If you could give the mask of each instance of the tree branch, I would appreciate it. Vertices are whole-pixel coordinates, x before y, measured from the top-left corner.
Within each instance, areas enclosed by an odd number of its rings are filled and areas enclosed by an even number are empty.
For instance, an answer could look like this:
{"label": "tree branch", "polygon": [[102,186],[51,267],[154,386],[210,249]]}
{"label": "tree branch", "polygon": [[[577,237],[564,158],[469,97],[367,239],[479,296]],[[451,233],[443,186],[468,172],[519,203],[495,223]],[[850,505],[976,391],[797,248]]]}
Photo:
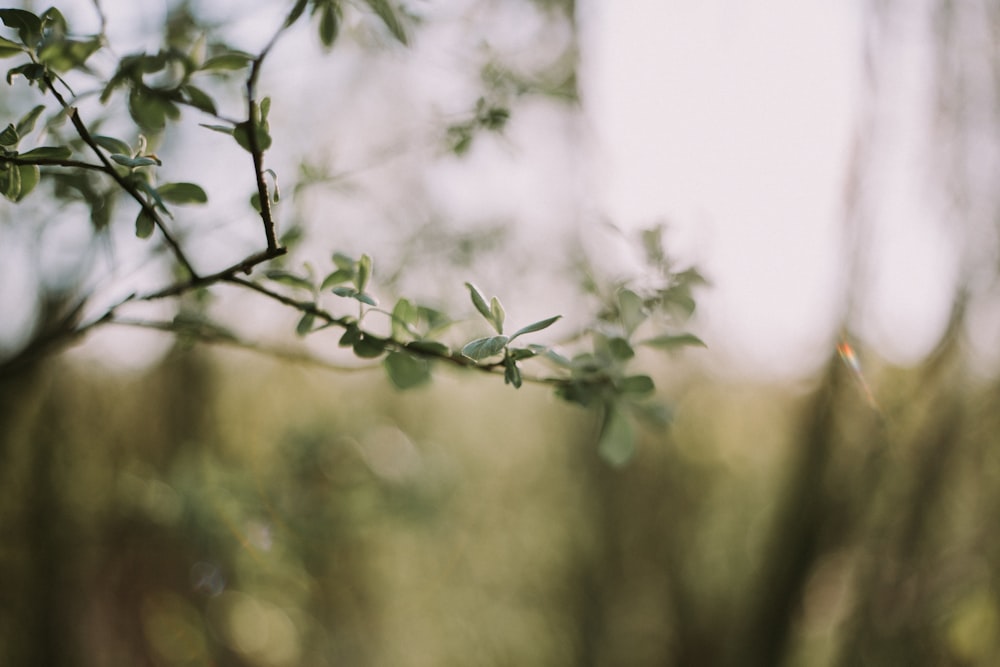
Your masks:
{"label": "tree branch", "polygon": [[80,117],[78,109],[70,105],[54,86],[51,77],[46,75],[44,80],[47,86],[62,107],[68,111],[72,124],[81,138],[99,158],[104,167],[103,171],[113,178],[118,185],[137,201],[154,222],[172,251],[177,260],[193,278],[197,278],[198,274],[186,256],[177,240],[173,237],[162,218],[152,205],[148,203],[135,187],[122,176],[99,147]]}

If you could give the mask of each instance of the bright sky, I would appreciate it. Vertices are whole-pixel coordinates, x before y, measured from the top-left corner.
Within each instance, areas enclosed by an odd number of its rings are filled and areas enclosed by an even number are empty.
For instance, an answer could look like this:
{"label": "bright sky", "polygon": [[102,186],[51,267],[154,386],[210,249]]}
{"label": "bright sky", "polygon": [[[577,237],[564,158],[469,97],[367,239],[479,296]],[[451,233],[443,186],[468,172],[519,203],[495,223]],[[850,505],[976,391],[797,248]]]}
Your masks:
{"label": "bright sky", "polygon": [[[845,256],[844,188],[854,133],[867,101],[863,69],[863,1],[777,0],[762,4],[731,0],[630,0],[626,2],[580,0],[583,63],[581,77],[588,128],[596,137],[597,150],[590,169],[600,206],[621,226],[635,228],[666,220],[672,251],[697,264],[714,284],[701,294],[697,331],[711,345],[707,357],[722,368],[784,376],[800,375],[826,359],[843,312]],[[926,44],[920,40],[918,1],[897,30],[895,57],[884,63],[885,95],[880,107],[877,161],[871,178],[870,225],[864,248],[873,261],[856,304],[853,328],[893,362],[914,361],[933,344],[945,321],[957,254],[924,193],[929,175],[918,166],[932,162],[923,139],[929,113]],[[528,182],[543,182],[546,169],[520,170]],[[116,11],[113,24],[128,27],[129,19]],[[522,202],[526,210],[545,211],[549,207]],[[535,167],[541,157],[519,149]],[[498,179],[479,177],[479,183],[496,184]],[[477,207],[483,204],[482,192],[473,195]],[[520,202],[503,191],[496,196]]]}
{"label": "bright sky", "polygon": [[[700,300],[700,326],[721,366],[785,375],[820,362],[830,351],[831,337],[843,314],[844,188],[853,133],[863,108],[861,2],[782,0],[750,4],[733,0],[596,2],[586,3],[587,67],[585,88],[605,158],[604,199],[611,214],[624,225],[644,225],[660,217],[673,227],[677,248],[702,266],[715,284]],[[887,357],[903,363],[926,352],[943,327],[955,261],[946,235],[921,209],[921,171],[913,167],[928,159],[920,142],[920,111],[928,111],[926,77],[913,76],[915,61],[890,63],[887,74],[894,84],[885,109],[891,136],[882,142],[871,233],[865,245],[875,262],[860,298],[856,328]],[[905,55],[920,57],[920,43]],[[899,37],[913,43],[915,30]]]}

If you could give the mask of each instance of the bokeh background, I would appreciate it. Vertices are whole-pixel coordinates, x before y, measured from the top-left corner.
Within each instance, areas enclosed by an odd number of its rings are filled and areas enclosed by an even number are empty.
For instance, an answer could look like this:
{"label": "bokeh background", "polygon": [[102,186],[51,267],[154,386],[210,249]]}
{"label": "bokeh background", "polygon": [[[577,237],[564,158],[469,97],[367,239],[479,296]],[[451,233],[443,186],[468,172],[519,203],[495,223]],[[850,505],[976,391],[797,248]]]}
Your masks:
{"label": "bokeh background", "polygon": [[[635,239],[657,227],[675,267],[695,266],[708,280],[688,327],[708,344],[673,356],[651,351],[637,360],[675,416],[669,427],[642,430],[636,457],[618,469],[597,455],[600,416],[563,403],[537,385],[514,391],[487,377],[440,369],[431,385],[406,393],[336,351],[336,333],[295,339],[295,314],[220,287],[208,301],[134,305],[131,318],[169,319],[180,309],[210,315],[247,339],[311,354],[345,368],[339,371],[135,328],[99,328],[59,355],[32,355],[78,294],[91,294],[83,319],[130,293],[163,286],[172,268],[160,246],[133,238],[132,211],[118,211],[108,234],[95,235],[85,207],[60,206],[41,189],[22,204],[0,206],[0,662],[13,665],[992,665],[1000,662],[1000,488],[997,277],[1000,7],[992,0],[735,3],[466,0],[411,1],[411,46],[398,46],[361,3],[348,6],[338,44],[325,54],[311,25],[299,25],[278,44],[261,77],[260,90],[273,98],[271,166],[282,189],[278,232],[305,235],[286,265],[327,265],[332,251],[375,256],[374,292],[387,302],[399,293],[467,314],[465,279],[501,296],[512,319],[528,322],[562,312],[554,340],[589,324],[596,305],[581,283],[647,279]],[[196,264],[220,269],[258,249],[262,240],[249,203],[253,173],[230,138],[200,129],[198,115],[187,112],[156,148],[171,178],[204,184],[210,205],[183,210],[175,222]],[[160,48],[168,25],[175,37],[197,29],[253,53],[289,10],[281,2],[106,2],[101,4],[116,55]],[[502,132],[477,132],[456,152],[479,97],[511,110]],[[99,30],[94,3],[70,0],[57,5],[81,34]],[[37,102],[22,80],[0,95],[4,118],[16,119]],[[238,115],[240,83],[219,81],[216,93]],[[94,99],[84,99],[83,113],[102,114]]]}

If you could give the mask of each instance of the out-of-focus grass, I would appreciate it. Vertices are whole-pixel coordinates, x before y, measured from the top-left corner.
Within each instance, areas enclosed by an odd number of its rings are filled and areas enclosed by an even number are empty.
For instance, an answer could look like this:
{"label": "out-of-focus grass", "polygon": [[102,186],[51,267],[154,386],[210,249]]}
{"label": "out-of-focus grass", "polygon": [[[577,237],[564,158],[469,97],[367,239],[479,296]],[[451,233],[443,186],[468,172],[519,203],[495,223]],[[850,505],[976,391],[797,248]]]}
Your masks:
{"label": "out-of-focus grass", "polygon": [[[818,390],[699,382],[676,388],[676,422],[667,430],[644,433],[636,460],[620,471],[600,463],[595,450],[596,416],[559,403],[539,386],[514,391],[472,376],[441,372],[430,387],[399,394],[377,372],[338,374],[267,362],[244,354],[179,349],[149,373],[112,376],[56,360],[30,377],[6,379],[3,391],[0,581],[0,650],[7,664],[320,665],[761,665],[768,635],[791,664],[988,664],[998,656],[996,578],[1000,547],[992,528],[999,508],[996,390],[964,384],[960,375],[930,380],[923,370],[887,370],[878,379],[881,415],[846,381],[824,400]],[[820,465],[809,461],[818,437],[827,447]]]}

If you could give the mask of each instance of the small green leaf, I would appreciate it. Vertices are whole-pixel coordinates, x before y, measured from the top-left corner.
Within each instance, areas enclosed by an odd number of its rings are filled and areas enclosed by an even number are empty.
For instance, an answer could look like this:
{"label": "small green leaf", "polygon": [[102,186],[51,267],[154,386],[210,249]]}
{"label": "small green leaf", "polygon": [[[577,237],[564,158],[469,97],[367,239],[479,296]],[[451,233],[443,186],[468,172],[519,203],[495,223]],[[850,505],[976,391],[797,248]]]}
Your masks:
{"label": "small green leaf", "polygon": [[21,189],[21,173],[19,169],[15,167],[11,167],[6,169],[0,170],[0,194],[9,200],[13,201],[17,201],[19,197]]}
{"label": "small green leaf", "polygon": [[5,38],[0,37],[0,58],[5,58],[10,57],[24,53],[26,51],[25,47]]}
{"label": "small green leaf", "polygon": [[44,65],[29,62],[10,69],[7,73],[6,78],[7,83],[11,84],[13,79],[18,75],[24,76],[31,85],[38,83],[40,87],[44,89],[44,80],[46,73],[46,69]]}
{"label": "small green leaf", "polygon": [[355,294],[354,293],[353,298],[360,302],[374,307],[378,305],[377,300],[372,296],[363,292],[359,292]]}
{"label": "small green leaf", "polygon": [[404,45],[408,45],[408,40],[404,28],[397,15],[396,11],[389,0],[364,0],[382,21],[397,40]]}
{"label": "small green leaf", "polygon": [[339,269],[351,271],[353,276],[355,261],[353,258],[345,254],[337,252],[332,256],[332,260],[335,266]]}
{"label": "small green leaf", "polygon": [[359,339],[353,343],[353,350],[356,356],[365,359],[378,358],[385,350],[385,345],[384,341],[370,335],[362,333]]}
{"label": "small green leaf", "polygon": [[134,168],[146,166],[161,165],[161,161],[155,158],[147,156],[131,157],[127,155],[117,154],[109,154],[110,159],[119,164],[130,168]]}
{"label": "small green leaf", "polygon": [[150,215],[146,208],[142,208],[137,216],[135,224],[135,232],[137,237],[143,239],[149,238],[153,233],[155,226],[154,218]]}
{"label": "small green leaf", "polygon": [[232,51],[212,57],[206,60],[200,69],[204,71],[237,70],[245,68],[254,57],[249,54],[244,52]]}
{"label": "small green leaf", "polygon": [[451,349],[445,344],[435,341],[418,340],[409,342],[405,345],[406,348],[418,352],[443,357],[451,356]]}
{"label": "small green leaf", "polygon": [[18,202],[22,200],[36,187],[40,180],[40,171],[38,165],[19,165],[10,171],[17,171],[20,179],[20,189],[13,201]]}
{"label": "small green leaf", "polygon": [[646,318],[647,314],[642,298],[632,291],[627,289],[623,289],[618,292],[619,312],[621,323],[626,333],[631,335]]}
{"label": "small green leaf", "polygon": [[338,342],[338,345],[342,347],[351,347],[361,339],[362,333],[357,326],[348,326]]}
{"label": "small green leaf", "polygon": [[301,317],[296,327],[296,334],[301,337],[305,336],[312,330],[315,319],[315,314],[308,312]]}
{"label": "small green leaf", "polygon": [[0,146],[13,147],[17,145],[20,140],[20,138],[13,124],[9,124],[0,134]]}
{"label": "small green leaf", "polygon": [[474,305],[478,312],[488,321],[492,323],[492,314],[485,298],[475,285],[467,281],[464,285],[469,289],[471,298]]}
{"label": "small green leaf", "polygon": [[651,393],[655,390],[655,383],[648,375],[637,375],[623,378],[616,383],[617,389],[623,393],[645,395]]}
{"label": "small green leaf", "polygon": [[339,33],[341,18],[341,10],[339,4],[332,2],[325,3],[321,11],[319,27],[319,34],[320,40],[324,48],[328,50],[332,47]]}
{"label": "small green leaf", "polygon": [[201,89],[189,84],[185,84],[179,88],[189,104],[200,110],[210,114],[216,114],[216,106],[213,99]]}
{"label": "small green leaf", "polygon": [[371,257],[367,254],[363,254],[358,262],[357,272],[355,280],[355,286],[359,292],[363,292],[367,286],[373,270],[372,261]]}
{"label": "small green leaf", "polygon": [[37,120],[45,109],[45,105],[37,105],[19,120],[15,128],[18,136],[23,137],[30,133],[33,129]]}
{"label": "small green leaf", "polygon": [[503,325],[505,318],[505,311],[497,296],[493,296],[490,302],[490,318],[497,333],[502,335],[503,331]]}
{"label": "small green leaf", "polygon": [[296,4],[293,7],[286,19],[283,25],[287,28],[294,24],[297,21],[304,11],[308,4],[308,0],[297,0]]}
{"label": "small green leaf", "polygon": [[507,336],[501,335],[478,339],[471,341],[462,348],[462,354],[467,357],[475,361],[480,361],[486,358],[494,356],[501,353],[509,340]]}
{"label": "small green leaf", "polygon": [[516,362],[510,354],[504,358],[504,365],[505,369],[504,378],[505,384],[513,385],[515,389],[519,389],[522,385],[522,376]]}
{"label": "small green leaf", "polygon": [[123,155],[127,155],[132,151],[129,145],[123,141],[112,137],[100,135],[95,135],[93,138],[98,145],[111,153]]}
{"label": "small green leaf", "polygon": [[193,183],[181,182],[175,183],[167,183],[160,186],[157,189],[161,197],[166,201],[178,204],[205,204],[208,200],[207,194],[201,187]]}
{"label": "small green leaf", "polygon": [[[239,145],[249,152],[253,152],[250,142],[249,135],[250,122],[245,121],[236,125],[232,131],[232,135]],[[262,122],[256,124],[256,137],[259,150],[263,152],[269,149],[272,143],[272,140],[269,134],[267,124]]]}
{"label": "small green leaf", "polygon": [[538,350],[527,348],[517,348],[509,350],[509,356],[516,361],[533,358],[539,354]]}
{"label": "small green leaf", "polygon": [[271,280],[291,287],[309,290],[313,290],[313,284],[309,279],[285,270],[277,269],[273,269],[265,271],[265,276]]}
{"label": "small green leaf", "polygon": [[640,344],[659,349],[670,350],[685,346],[696,346],[707,347],[703,341],[698,337],[688,333],[673,335],[662,335],[641,341]]}
{"label": "small green leaf", "polygon": [[338,269],[325,277],[321,284],[320,290],[325,290],[335,285],[349,281],[353,279],[353,270]]}
{"label": "small green leaf", "polygon": [[16,29],[23,44],[30,47],[34,48],[41,38],[41,19],[33,13],[24,10],[8,8],[9,9],[0,9],[0,20],[7,26]]}
{"label": "small green leaf", "polygon": [[53,147],[45,146],[33,149],[25,153],[19,154],[19,158],[26,160],[47,159],[59,160],[69,158],[73,152],[68,147],[62,146],[57,146]]}
{"label": "small green leaf", "polygon": [[392,320],[392,327],[393,337],[398,340],[412,334],[413,329],[416,325],[419,317],[419,312],[415,306],[406,298],[399,298],[396,303],[391,314]]}
{"label": "small green leaf", "polygon": [[516,331],[510,338],[511,341],[522,335],[539,331],[549,327],[561,318],[561,315],[557,315],[528,325]]}
{"label": "small green leaf", "polygon": [[388,354],[383,362],[384,366],[391,381],[395,387],[401,390],[409,389],[425,383],[431,379],[430,365],[428,361],[402,352],[393,351]]}
{"label": "small green leaf", "polygon": [[232,136],[234,133],[234,128],[230,126],[207,124],[202,123],[200,126],[213,131],[225,134]]}
{"label": "small green leaf", "polygon": [[607,340],[608,350],[613,358],[620,361],[624,361],[630,359],[635,356],[635,352],[629,341],[621,337],[613,337]]}
{"label": "small green leaf", "polygon": [[633,458],[636,448],[634,430],[632,425],[626,416],[614,404],[607,407],[598,446],[599,456],[614,467],[622,467]]}
{"label": "small green leaf", "polygon": [[657,428],[663,428],[669,425],[673,419],[673,411],[667,406],[658,402],[631,402],[629,405],[630,411],[641,420],[651,426]]}

